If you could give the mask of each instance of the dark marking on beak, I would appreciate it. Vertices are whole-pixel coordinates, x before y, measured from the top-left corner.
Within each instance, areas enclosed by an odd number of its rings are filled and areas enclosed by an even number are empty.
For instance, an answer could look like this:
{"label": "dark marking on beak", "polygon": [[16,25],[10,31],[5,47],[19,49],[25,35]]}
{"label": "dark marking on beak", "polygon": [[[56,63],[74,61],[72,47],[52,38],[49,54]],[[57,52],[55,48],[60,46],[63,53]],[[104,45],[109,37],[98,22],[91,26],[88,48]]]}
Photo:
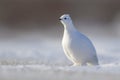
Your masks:
{"label": "dark marking on beak", "polygon": [[61,20],[63,19],[58,19]]}

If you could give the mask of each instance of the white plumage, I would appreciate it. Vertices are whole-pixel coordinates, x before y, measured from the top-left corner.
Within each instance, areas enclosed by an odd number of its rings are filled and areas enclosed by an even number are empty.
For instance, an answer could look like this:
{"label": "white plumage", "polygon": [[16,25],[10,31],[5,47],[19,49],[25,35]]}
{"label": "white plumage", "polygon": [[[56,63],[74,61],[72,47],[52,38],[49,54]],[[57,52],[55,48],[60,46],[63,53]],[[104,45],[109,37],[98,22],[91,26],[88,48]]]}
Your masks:
{"label": "white plumage", "polygon": [[70,14],[65,14],[61,16],[60,19],[59,19],[64,26],[64,33],[63,37],[62,44],[65,54],[68,58],[70,60],[75,64],[72,65],[87,65],[89,64],[94,65],[98,65],[98,59],[96,53],[96,51],[91,41],[84,35],[77,30],[74,26],[72,22],[72,20],[70,16],[68,15]]}

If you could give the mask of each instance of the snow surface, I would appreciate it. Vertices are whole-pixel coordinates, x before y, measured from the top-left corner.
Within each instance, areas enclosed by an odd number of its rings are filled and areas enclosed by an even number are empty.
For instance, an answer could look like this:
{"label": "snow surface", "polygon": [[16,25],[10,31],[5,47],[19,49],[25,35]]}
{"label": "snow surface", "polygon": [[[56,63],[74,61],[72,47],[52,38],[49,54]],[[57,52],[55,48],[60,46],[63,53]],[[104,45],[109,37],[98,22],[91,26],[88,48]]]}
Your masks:
{"label": "snow surface", "polygon": [[47,38],[47,40],[43,42],[35,41],[21,41],[13,40],[6,42],[8,41],[1,41],[0,44],[0,80],[119,80],[120,78],[120,39],[105,39],[101,40],[99,39],[95,39],[93,42],[97,50],[97,52],[100,64],[99,66],[75,66],[77,67],[71,66],[72,64],[66,57],[61,46],[61,41],[53,40],[48,40]]}

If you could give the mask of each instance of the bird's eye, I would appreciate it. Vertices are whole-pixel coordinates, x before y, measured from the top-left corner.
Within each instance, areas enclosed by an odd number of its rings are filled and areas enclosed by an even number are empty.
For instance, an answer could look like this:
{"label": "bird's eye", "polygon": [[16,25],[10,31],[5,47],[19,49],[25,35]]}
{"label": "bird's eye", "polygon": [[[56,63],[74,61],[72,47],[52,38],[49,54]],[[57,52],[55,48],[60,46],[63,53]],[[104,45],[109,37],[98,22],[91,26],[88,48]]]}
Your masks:
{"label": "bird's eye", "polygon": [[64,19],[66,20],[68,18],[65,17]]}

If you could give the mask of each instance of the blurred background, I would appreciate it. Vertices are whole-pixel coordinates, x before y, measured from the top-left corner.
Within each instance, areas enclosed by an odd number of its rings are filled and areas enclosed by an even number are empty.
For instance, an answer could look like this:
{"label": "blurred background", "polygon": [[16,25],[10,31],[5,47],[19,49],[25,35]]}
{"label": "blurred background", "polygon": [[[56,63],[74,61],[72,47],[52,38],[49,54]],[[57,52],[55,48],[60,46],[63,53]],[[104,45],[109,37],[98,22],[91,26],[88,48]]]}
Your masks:
{"label": "blurred background", "polygon": [[[55,60],[58,59],[62,60],[59,58],[56,57],[64,54],[64,58],[65,58],[66,58],[61,47],[61,42],[64,29],[63,26],[58,19],[61,15],[66,14],[70,14],[77,29],[81,32],[88,36],[92,41],[97,49],[98,53],[108,53],[107,49],[109,49],[109,52],[113,52],[111,50],[119,52],[119,48],[118,44],[120,44],[119,39],[120,41],[120,1],[118,0],[67,0],[0,0],[0,52],[1,61],[3,58],[4,62],[7,58],[9,62],[11,60],[16,60],[16,57],[21,57],[19,59],[23,60],[23,58],[28,60],[30,59],[34,59],[38,61],[37,59],[42,59],[41,62],[43,62],[43,58],[44,59],[48,61],[52,58]],[[53,54],[54,53],[55,56],[52,56]],[[59,54],[55,54],[56,53],[61,53]],[[47,53],[47,55],[44,54]]]}
{"label": "blurred background", "polygon": [[0,37],[7,37],[11,38],[19,37],[21,33],[21,35],[37,33],[41,34],[39,36],[50,37],[61,37],[63,33],[63,28],[62,24],[58,20],[60,16],[66,13],[71,15],[72,19],[73,19],[74,23],[79,30],[84,33],[91,36],[96,37],[101,37],[99,36],[106,37],[120,37],[120,31],[119,33],[120,27],[119,28],[120,16],[120,1],[118,0],[89,0],[73,0],[75,1],[67,0],[58,0],[60,1],[52,0],[0,0]]}

